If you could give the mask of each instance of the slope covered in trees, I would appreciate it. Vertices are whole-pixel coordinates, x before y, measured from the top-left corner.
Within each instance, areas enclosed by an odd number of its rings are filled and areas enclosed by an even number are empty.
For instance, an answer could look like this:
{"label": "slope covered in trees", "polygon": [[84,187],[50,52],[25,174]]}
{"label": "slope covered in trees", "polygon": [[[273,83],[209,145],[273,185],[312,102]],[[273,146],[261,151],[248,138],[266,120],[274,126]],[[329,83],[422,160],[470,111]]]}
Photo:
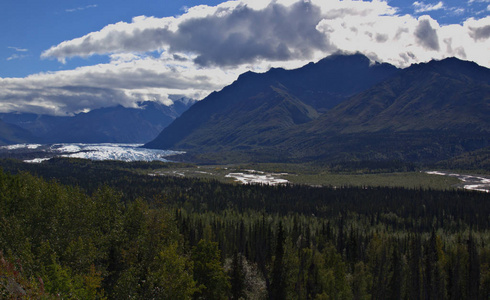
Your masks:
{"label": "slope covered in trees", "polygon": [[[34,298],[56,299],[58,294],[65,299],[121,299],[129,296],[139,299],[441,299],[486,299],[490,293],[490,213],[489,194],[456,190],[446,191],[374,187],[315,188],[307,186],[284,186],[232,185],[210,180],[140,175],[109,163],[92,163],[76,160],[61,160],[52,164],[28,165],[10,161],[2,161],[3,168],[18,175],[0,172],[0,296],[16,298],[25,295]],[[23,169],[44,177],[43,179],[24,173]]]}

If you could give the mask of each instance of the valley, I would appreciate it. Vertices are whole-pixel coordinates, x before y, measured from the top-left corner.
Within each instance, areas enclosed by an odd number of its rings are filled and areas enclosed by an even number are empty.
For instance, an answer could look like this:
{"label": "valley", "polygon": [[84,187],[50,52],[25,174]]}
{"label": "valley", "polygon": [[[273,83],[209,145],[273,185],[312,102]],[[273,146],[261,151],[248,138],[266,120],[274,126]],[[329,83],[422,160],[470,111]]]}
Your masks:
{"label": "valley", "polygon": [[[187,299],[198,292],[192,287],[200,280],[206,283],[206,292],[230,295],[232,288],[252,299],[267,299],[275,290],[266,284],[280,270],[282,280],[292,283],[288,287],[303,286],[301,291],[291,288],[284,291],[294,299],[304,299],[311,293],[327,293],[348,300],[355,293],[367,298],[376,293],[412,298],[436,286],[442,294],[461,294],[460,299],[475,299],[472,295],[490,293],[489,276],[490,250],[488,193],[453,188],[458,178],[420,172],[391,173],[357,172],[315,173],[319,166],[264,164],[213,166],[194,165],[186,163],[100,160],[56,157],[41,163],[27,163],[11,159],[0,159],[0,216],[4,222],[0,222],[0,247],[6,251],[0,253],[0,292],[13,293],[7,282],[13,282],[29,295],[53,299],[59,293],[83,298],[84,294],[120,296],[131,294],[144,300],[155,295],[175,293],[176,289],[167,285],[170,278]],[[324,182],[326,186],[299,184],[259,185],[238,183],[227,175],[271,176],[279,173],[282,179]],[[412,279],[420,278],[420,269],[440,276],[448,284],[438,285],[426,275],[421,278],[429,283],[412,286]],[[214,280],[203,279],[197,264],[212,263]],[[249,274],[241,281],[249,284],[239,289],[232,279],[235,271]],[[323,271],[334,275],[307,281]],[[454,279],[451,274],[456,268],[461,277]],[[367,288],[358,291],[360,280]],[[393,290],[393,279],[401,287]],[[44,282],[32,279],[32,272]]]}
{"label": "valley", "polygon": [[[35,298],[58,299],[51,294],[75,295],[76,299],[121,299],[130,295],[136,299],[309,299],[327,297],[338,299],[418,299],[435,291],[445,299],[478,299],[490,294],[489,204],[490,176],[489,70],[468,62],[452,59],[423,63],[401,70],[386,64],[372,64],[367,57],[336,55],[295,70],[272,69],[265,73],[244,73],[234,83],[177,113],[173,108],[146,103],[145,108],[131,109],[120,107],[95,110],[69,119],[8,115],[16,124],[0,123],[0,132],[6,133],[0,151],[0,292],[12,296],[14,287]],[[162,118],[161,111],[172,112],[169,122],[153,141],[145,144],[135,138],[147,139],[155,133],[154,120]],[[52,143],[33,138],[27,130],[17,125],[48,129]],[[31,273],[42,279],[38,285]],[[332,71],[345,66],[342,72]]]}
{"label": "valley", "polygon": [[[50,145],[32,144],[20,144],[0,147],[0,158],[21,159],[26,163],[33,164],[49,163],[52,158],[65,159],[75,159],[95,161],[112,161],[119,169],[127,169],[129,163],[140,163],[146,165],[140,169],[129,168],[129,171],[152,176],[171,176],[217,180],[224,183],[265,184],[300,184],[304,185],[333,187],[354,186],[359,187],[366,186],[377,187],[375,186],[416,188],[451,189],[464,185],[463,176],[439,176],[445,173],[434,172],[408,171],[404,172],[398,171],[358,169],[334,169],[326,167],[320,167],[310,164],[274,164],[268,163],[252,164],[207,165],[187,163],[172,163],[172,158],[183,153],[176,151],[160,150],[140,148],[141,144],[54,144]],[[162,169],[161,164],[165,162],[169,162]],[[473,181],[467,185],[474,185]]]}
{"label": "valley", "polygon": [[490,0],[447,1],[357,0],[286,0],[112,1],[27,1],[5,1],[0,58],[0,299],[81,300],[394,300],[490,300]]}

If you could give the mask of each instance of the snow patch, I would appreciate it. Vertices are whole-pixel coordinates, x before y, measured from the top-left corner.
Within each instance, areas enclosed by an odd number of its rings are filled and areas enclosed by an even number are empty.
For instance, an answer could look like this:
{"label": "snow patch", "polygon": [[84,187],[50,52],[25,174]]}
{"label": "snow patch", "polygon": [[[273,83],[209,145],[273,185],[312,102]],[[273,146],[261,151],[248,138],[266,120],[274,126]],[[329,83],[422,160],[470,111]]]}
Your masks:
{"label": "snow patch", "polygon": [[36,158],[34,159],[29,160],[25,160],[22,162],[31,163],[43,163],[41,162],[49,160],[52,158]]}
{"label": "snow patch", "polygon": [[279,173],[281,174],[273,173],[266,173],[261,171],[249,170],[244,171],[248,173],[229,173],[224,177],[231,178],[235,178],[235,181],[245,184],[262,184],[271,185],[286,184],[290,181],[280,178],[276,178],[276,176],[287,175],[286,173]]}
{"label": "snow patch", "polygon": [[12,150],[25,149],[29,149],[31,150],[36,149],[42,146],[43,145],[37,144],[17,144],[13,145],[1,146],[0,149]]}

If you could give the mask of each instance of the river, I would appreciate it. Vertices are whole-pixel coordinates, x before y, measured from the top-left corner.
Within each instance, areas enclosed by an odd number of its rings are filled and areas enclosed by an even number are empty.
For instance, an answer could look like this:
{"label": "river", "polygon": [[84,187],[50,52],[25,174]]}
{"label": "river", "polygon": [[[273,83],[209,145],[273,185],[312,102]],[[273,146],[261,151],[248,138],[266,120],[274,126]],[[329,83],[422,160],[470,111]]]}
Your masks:
{"label": "river", "polygon": [[427,174],[447,176],[456,177],[462,181],[462,185],[464,189],[479,191],[490,193],[490,176],[476,175],[470,175],[458,174],[449,172],[437,171],[426,171]]}

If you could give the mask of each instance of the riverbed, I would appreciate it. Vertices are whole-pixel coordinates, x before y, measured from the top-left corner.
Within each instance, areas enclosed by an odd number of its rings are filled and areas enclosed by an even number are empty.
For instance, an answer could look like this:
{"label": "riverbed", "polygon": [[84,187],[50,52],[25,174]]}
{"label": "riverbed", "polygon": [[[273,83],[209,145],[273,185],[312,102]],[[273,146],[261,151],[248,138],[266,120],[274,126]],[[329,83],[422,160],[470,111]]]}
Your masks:
{"label": "riverbed", "polygon": [[485,192],[490,193],[490,176],[478,175],[472,175],[458,174],[450,172],[438,171],[426,171],[427,174],[436,175],[455,177],[462,181],[462,186],[464,189]]}

